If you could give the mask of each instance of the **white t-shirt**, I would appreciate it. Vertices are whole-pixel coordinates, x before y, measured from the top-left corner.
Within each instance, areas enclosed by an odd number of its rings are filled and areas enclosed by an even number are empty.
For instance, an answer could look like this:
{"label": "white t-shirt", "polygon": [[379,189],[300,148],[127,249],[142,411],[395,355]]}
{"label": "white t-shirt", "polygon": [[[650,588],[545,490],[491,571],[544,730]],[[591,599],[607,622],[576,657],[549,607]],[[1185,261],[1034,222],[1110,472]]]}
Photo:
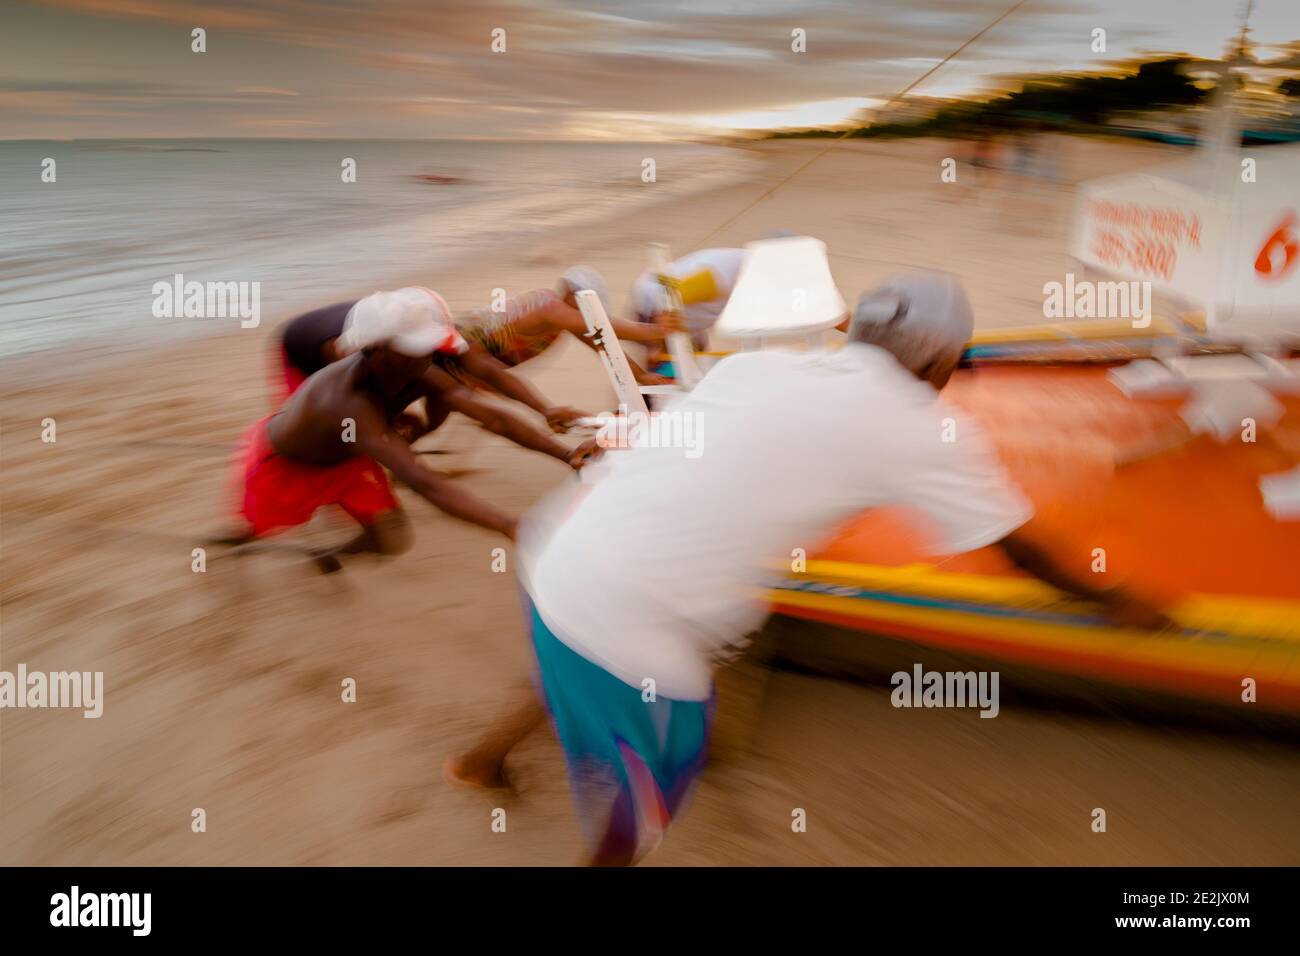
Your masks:
{"label": "white t-shirt", "polygon": [[[746,253],[741,248],[714,248],[695,251],[676,260],[667,267],[666,274],[683,282],[684,303],[681,314],[690,332],[705,332],[717,321],[733,290]],[[666,304],[665,291],[655,272],[646,270],[634,282],[631,293],[633,307],[639,315],[648,316],[664,311]]]}
{"label": "white t-shirt", "polygon": [[871,506],[910,505],[928,517],[937,553],[958,553],[999,541],[1031,517],[1032,507],[1006,476],[982,434],[880,348],[854,343],[834,352],[765,351],[732,355],[715,366],[695,390],[663,414],[691,415],[698,444],[691,453],[680,447],[641,447],[607,453],[608,470],[602,480],[554,495],[527,515],[521,535],[521,576],[543,619],[562,642],[634,687],[653,677],[657,693],[671,699],[700,700],[710,696],[713,661],[759,626],[767,613],[762,593],[770,562],[788,560],[794,547],[810,548],[837,525]]}

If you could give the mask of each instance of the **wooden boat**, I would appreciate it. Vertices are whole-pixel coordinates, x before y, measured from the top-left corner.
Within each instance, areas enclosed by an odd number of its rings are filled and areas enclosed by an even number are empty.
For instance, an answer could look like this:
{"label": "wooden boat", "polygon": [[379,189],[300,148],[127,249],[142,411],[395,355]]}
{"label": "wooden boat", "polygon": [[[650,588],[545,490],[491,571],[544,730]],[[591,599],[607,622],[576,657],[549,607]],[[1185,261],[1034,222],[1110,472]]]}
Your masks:
{"label": "wooden boat", "polygon": [[1159,635],[1113,627],[1099,617],[1097,608],[1069,599],[1016,571],[995,547],[928,564],[919,547],[917,531],[904,514],[876,511],[862,515],[811,555],[804,574],[791,574],[770,592],[778,614],[908,642],[916,655],[928,650],[1040,674],[1081,678],[1101,688],[1124,688],[1241,708],[1244,692],[1261,711],[1300,715],[1300,520],[1278,518],[1267,509],[1258,485],[1262,477],[1295,469],[1300,462],[1300,395],[1281,395],[1285,416],[1256,441],[1219,443],[1206,436],[1165,448],[1185,398],[1141,399],[1125,395],[1109,376],[1107,363],[1084,362],[1051,366],[997,365],[961,369],[945,394],[980,422],[997,446],[1006,469],[1030,497],[1056,557],[1085,575],[1104,565],[1099,579],[1132,588],[1169,608],[1183,630]]}
{"label": "wooden boat", "polygon": [[[883,673],[936,659],[1016,674],[1013,684],[1120,697],[1217,705],[1226,711],[1300,718],[1300,508],[1288,516],[1269,509],[1260,480],[1300,469],[1300,370],[1278,363],[1277,416],[1244,439],[1189,438],[1181,414],[1200,386],[1195,381],[1151,395],[1132,394],[1116,376],[1134,360],[1175,350],[1199,360],[1237,362],[1249,377],[1255,358],[1205,334],[1205,321],[1196,315],[1154,319],[1138,330],[1131,322],[1080,322],[979,332],[944,396],[979,421],[998,449],[1003,465],[1036,506],[1036,527],[1058,561],[1104,586],[1119,583],[1166,609],[1181,629],[1162,634],[1114,627],[1099,609],[1021,574],[995,546],[928,564],[918,529],[905,514],[880,508],[859,516],[812,553],[801,573],[788,573],[769,592],[775,614],[827,626],[802,643],[823,669],[861,671],[870,660],[891,662]],[[623,406],[645,409],[618,347],[606,358]],[[790,258],[789,249],[766,241],[753,244],[755,256],[778,255],[753,271],[767,280]],[[792,327],[777,307],[766,317],[762,303],[783,298],[761,295],[740,314],[742,321]],[[605,343],[618,344],[593,293],[579,293],[580,305]],[[822,325],[833,322],[843,306],[830,300],[821,311]],[[804,251],[819,255],[814,239]]]}
{"label": "wooden boat", "polygon": [[[1071,253],[1081,268],[1150,284],[1204,311],[1206,319],[1118,323],[1080,321],[978,333],[946,395],[980,421],[999,449],[1005,467],[1035,503],[1038,523],[1057,558],[1078,572],[1131,588],[1169,609],[1181,629],[1168,635],[1112,627],[1091,607],[1022,576],[992,547],[926,564],[906,516],[873,511],[852,522],[811,556],[803,573],[789,575],[770,592],[776,613],[829,626],[817,635],[817,654],[901,662],[936,658],[1015,672],[1018,683],[1152,703],[1188,702],[1238,716],[1300,716],[1300,374],[1274,358],[1300,335],[1300,259],[1295,226],[1300,197],[1291,178],[1275,178],[1254,193],[1237,189],[1244,163],[1235,147],[1236,125],[1229,105],[1200,157],[1159,174],[1150,171],[1084,183]],[[1284,373],[1269,385],[1278,404],[1276,420],[1228,439],[1172,440],[1188,402],[1212,397],[1215,386],[1246,387],[1269,364]],[[1118,366],[1146,356],[1199,355],[1190,361],[1215,362],[1253,337],[1270,343],[1254,355],[1225,356],[1236,368],[1220,380],[1142,395],[1121,387]],[[1285,146],[1268,158],[1271,173],[1290,166],[1299,156]],[[1282,507],[1263,490],[1281,486],[1290,505]],[[1175,362],[1146,361],[1144,368],[1167,369]],[[831,640],[834,632],[853,634],[858,640]]]}

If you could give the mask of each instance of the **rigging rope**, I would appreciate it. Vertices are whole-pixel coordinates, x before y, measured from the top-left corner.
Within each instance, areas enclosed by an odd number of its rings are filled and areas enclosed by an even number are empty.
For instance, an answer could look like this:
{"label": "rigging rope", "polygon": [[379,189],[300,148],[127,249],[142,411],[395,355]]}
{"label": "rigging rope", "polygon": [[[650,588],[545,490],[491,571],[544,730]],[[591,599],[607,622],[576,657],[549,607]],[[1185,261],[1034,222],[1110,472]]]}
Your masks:
{"label": "rigging rope", "polygon": [[[714,229],[690,246],[697,249],[744,215],[764,200],[770,197],[818,161],[857,129],[850,127],[823,149],[776,184],[768,189]],[[922,83],[1003,20],[1023,6],[1029,0],[1019,0],[932,67],[890,98],[879,110],[883,112]]]}

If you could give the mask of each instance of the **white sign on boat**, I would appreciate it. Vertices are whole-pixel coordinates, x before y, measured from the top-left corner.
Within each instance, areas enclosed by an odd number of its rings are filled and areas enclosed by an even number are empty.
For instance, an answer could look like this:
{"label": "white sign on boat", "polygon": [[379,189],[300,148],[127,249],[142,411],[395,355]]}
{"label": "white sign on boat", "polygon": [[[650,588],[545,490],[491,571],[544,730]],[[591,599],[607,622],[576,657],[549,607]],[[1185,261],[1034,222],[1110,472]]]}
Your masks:
{"label": "white sign on boat", "polygon": [[1272,146],[1231,152],[1242,162],[1212,164],[1202,155],[1155,170],[1095,180],[1081,184],[1071,254],[1090,268],[1132,279],[1144,280],[1208,314],[1211,333],[1264,335],[1300,332],[1300,163],[1300,146]]}

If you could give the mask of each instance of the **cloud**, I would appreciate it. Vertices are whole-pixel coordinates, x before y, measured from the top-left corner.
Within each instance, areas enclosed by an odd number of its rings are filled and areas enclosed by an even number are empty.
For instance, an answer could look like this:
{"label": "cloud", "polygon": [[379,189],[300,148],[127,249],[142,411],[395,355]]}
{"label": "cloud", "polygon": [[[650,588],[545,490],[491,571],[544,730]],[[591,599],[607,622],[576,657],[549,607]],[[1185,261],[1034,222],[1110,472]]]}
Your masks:
{"label": "cloud", "polygon": [[[849,98],[888,98],[1003,12],[1011,0],[816,0],[795,5],[783,0],[580,0],[573,2],[406,0],[224,0],[45,0],[25,7],[15,21],[16,50],[3,69],[24,79],[0,83],[0,91],[65,94],[44,124],[50,133],[104,128],[72,122],[76,111],[101,108],[106,97],[155,110],[153,126],[121,127],[109,135],[158,135],[215,103],[239,106],[231,121],[241,128],[293,119],[328,124],[341,135],[380,131],[387,135],[462,135],[468,124],[477,136],[520,129],[519,117],[528,114],[527,135],[560,135],[564,130],[598,128],[601,116],[650,129],[654,116],[718,115]],[[1127,0],[1033,0],[943,68],[922,90],[972,88],[984,77],[1098,62],[1089,45],[1092,25],[1105,24],[1114,44],[1155,48],[1212,0],[1185,0],[1185,17],[1148,17]],[[208,30],[208,53],[189,52],[189,30],[198,25]],[[807,31],[807,53],[791,52],[791,29]],[[494,28],[506,30],[506,53],[493,53],[489,46]]]}

